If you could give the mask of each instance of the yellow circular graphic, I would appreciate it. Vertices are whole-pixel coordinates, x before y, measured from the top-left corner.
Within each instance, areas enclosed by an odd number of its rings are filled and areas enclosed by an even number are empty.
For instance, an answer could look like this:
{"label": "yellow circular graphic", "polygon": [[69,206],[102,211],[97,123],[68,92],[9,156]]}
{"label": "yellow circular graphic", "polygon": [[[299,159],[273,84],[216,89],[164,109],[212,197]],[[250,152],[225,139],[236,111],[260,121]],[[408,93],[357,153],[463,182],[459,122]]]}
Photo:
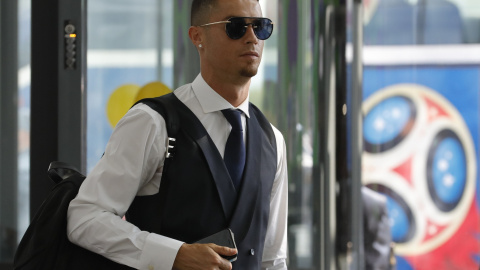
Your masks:
{"label": "yellow circular graphic", "polygon": [[151,98],[161,96],[167,94],[171,92],[170,88],[164,84],[158,81],[154,81],[147,84],[142,87],[138,92],[135,98],[135,102],[145,98]]}
{"label": "yellow circular graphic", "polygon": [[140,86],[133,84],[126,84],[119,87],[113,91],[108,100],[106,108],[106,112],[108,120],[111,126],[115,127],[118,122],[126,113],[134,103],[138,92],[140,88]]}

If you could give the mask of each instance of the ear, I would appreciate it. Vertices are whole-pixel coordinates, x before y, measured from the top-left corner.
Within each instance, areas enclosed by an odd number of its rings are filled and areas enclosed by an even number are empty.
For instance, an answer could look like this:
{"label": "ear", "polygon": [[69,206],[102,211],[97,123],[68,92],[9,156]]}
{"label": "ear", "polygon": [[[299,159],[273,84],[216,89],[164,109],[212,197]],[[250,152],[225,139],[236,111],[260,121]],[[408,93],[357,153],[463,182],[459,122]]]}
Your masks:
{"label": "ear", "polygon": [[189,37],[194,46],[198,48],[198,47],[202,42],[202,30],[199,28],[201,27],[191,26],[188,31]]}

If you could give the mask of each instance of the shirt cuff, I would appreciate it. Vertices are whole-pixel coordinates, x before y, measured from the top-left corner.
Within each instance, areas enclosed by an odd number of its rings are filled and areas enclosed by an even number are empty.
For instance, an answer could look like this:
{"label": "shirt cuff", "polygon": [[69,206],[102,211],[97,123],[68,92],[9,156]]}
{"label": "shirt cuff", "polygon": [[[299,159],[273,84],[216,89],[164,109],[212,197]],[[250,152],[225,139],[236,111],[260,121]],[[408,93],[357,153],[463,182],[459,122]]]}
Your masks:
{"label": "shirt cuff", "polygon": [[140,260],[140,269],[151,270],[171,270],[177,254],[179,249],[185,243],[180,241],[153,233],[151,233],[147,236],[144,248],[143,248]]}

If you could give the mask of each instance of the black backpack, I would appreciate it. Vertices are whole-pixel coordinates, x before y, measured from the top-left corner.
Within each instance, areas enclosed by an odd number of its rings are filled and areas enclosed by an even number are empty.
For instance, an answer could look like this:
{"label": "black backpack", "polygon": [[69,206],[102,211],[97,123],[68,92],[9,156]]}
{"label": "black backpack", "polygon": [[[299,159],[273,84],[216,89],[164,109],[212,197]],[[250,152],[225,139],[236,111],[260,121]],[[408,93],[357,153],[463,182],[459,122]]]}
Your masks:
{"label": "black backpack", "polygon": [[[79,189],[85,178],[77,169],[66,163],[55,161],[50,164],[48,171],[49,178],[54,181],[55,185],[36,213],[27,230],[20,242],[14,257],[14,270],[61,270],[66,269],[70,270],[81,269],[133,269],[127,266],[116,263],[102,256],[71,243],[68,239],[66,230],[68,206],[71,200],[76,197]],[[173,93],[162,97],[144,99],[136,103],[145,103],[164,117],[169,137],[174,137],[178,130],[178,119],[174,109],[166,100],[173,97]],[[168,152],[172,157],[174,148],[169,148]],[[169,159],[165,159],[165,167],[167,166]]]}

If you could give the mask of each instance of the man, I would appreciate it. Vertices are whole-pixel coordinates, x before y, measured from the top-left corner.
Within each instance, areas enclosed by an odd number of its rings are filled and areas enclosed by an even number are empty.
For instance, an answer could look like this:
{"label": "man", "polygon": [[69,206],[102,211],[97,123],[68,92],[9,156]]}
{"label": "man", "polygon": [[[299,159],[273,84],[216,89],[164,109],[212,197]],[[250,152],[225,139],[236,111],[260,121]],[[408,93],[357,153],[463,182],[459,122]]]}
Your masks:
{"label": "man", "polygon": [[[189,30],[189,35],[200,56],[201,72],[193,82],[176,89],[169,99],[174,101],[180,121],[180,131],[177,138],[176,152],[167,170],[163,172],[167,138],[165,119],[145,104],[136,105],[118,123],[106,147],[105,154],[89,175],[69,207],[67,233],[71,241],[121,264],[140,269],[232,269],[232,263],[221,257],[237,254],[238,258],[233,264],[234,269],[286,269],[287,197],[287,174],[285,144],[282,134],[267,122],[260,112],[248,102],[251,77],[255,76],[261,59],[265,39],[270,36],[273,26],[268,19],[263,19],[258,0],[194,0],[192,6],[192,26]],[[228,227],[235,233],[237,250],[210,244],[192,244],[197,240]],[[237,157],[231,162],[229,138],[234,129],[241,141],[231,145],[241,146],[237,152],[244,152],[243,160]],[[144,222],[139,222],[134,218],[126,221],[121,218],[133,206],[140,211],[133,216],[141,216]],[[232,125],[229,114],[232,110],[242,122]],[[145,202],[150,199],[162,201],[160,211],[153,211],[157,204]]]}
{"label": "man", "polygon": [[391,266],[393,254],[389,219],[387,205],[387,200],[386,196],[367,187],[363,186],[361,190],[362,194],[363,227],[364,237],[365,269],[385,269],[392,269]]}

